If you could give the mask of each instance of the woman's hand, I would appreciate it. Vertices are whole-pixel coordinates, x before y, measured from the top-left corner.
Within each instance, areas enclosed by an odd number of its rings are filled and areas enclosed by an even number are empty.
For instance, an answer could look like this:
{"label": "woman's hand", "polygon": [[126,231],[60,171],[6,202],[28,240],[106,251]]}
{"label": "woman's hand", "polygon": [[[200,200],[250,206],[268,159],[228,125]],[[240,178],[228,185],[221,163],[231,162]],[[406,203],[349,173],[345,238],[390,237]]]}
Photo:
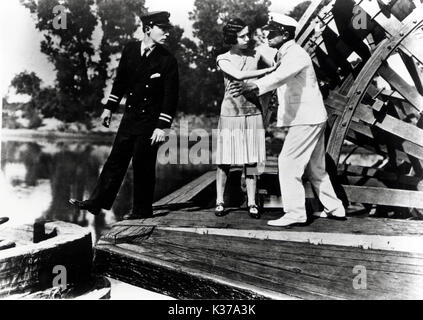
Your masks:
{"label": "woman's hand", "polygon": [[237,96],[244,95],[257,94],[258,92],[258,88],[256,84],[252,82],[234,82],[230,84],[229,89],[230,94],[234,97],[239,97]]}

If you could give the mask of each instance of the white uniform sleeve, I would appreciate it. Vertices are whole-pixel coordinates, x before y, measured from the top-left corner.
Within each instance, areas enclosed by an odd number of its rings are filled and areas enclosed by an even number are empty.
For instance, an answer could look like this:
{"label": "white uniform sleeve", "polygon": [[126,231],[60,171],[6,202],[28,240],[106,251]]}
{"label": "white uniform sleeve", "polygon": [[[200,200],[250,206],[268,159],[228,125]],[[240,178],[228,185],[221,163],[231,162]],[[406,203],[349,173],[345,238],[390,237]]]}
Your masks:
{"label": "white uniform sleeve", "polygon": [[299,50],[291,50],[282,57],[281,61],[281,65],[274,71],[268,75],[259,79],[254,82],[257,86],[259,90],[259,95],[262,95],[266,93],[276,89],[280,87],[288,81],[292,77],[299,73],[303,68],[307,67],[309,63],[307,54]]}

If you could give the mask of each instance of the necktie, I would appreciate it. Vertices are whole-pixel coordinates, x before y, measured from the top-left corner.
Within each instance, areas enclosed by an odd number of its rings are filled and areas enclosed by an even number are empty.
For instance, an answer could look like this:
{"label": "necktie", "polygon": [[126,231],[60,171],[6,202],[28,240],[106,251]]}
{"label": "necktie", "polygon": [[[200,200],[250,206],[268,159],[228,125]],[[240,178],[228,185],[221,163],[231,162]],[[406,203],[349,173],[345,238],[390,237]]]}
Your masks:
{"label": "necktie", "polygon": [[142,58],[146,58],[152,50],[154,48],[152,47],[145,47],[143,52],[142,54]]}
{"label": "necktie", "polygon": [[281,58],[282,60],[282,55],[280,51],[279,50],[276,54],[274,59],[276,63],[280,62]]}

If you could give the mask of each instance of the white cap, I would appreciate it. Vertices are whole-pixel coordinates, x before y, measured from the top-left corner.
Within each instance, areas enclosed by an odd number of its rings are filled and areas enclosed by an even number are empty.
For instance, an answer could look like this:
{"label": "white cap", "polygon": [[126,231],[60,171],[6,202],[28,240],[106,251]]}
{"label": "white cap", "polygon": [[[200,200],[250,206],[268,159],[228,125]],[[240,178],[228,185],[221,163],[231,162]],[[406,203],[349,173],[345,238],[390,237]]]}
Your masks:
{"label": "white cap", "polygon": [[269,20],[268,24],[275,23],[280,25],[283,26],[288,26],[297,28],[298,26],[298,22],[293,18],[284,14],[274,12],[270,12],[269,15]]}

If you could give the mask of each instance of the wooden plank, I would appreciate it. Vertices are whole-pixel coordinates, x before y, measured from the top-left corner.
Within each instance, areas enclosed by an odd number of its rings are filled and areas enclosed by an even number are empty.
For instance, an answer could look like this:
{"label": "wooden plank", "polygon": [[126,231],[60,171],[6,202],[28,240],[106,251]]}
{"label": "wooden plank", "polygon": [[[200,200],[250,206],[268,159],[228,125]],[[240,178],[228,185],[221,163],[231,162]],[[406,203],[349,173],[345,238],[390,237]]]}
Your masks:
{"label": "wooden plank", "polygon": [[348,196],[349,201],[354,202],[392,206],[396,206],[401,207],[423,209],[423,191],[396,190],[398,189],[379,188],[365,187],[347,185],[343,185],[344,189]]}
{"label": "wooden plank", "polygon": [[420,245],[421,241],[421,237],[399,236],[363,235],[339,233],[307,232],[303,231],[285,231],[283,227],[276,231],[259,231],[254,229],[246,230],[236,230],[225,228],[212,228],[196,227],[192,228],[182,227],[178,228],[172,227],[166,227],[158,226],[157,230],[188,232],[206,235],[212,235],[227,236],[241,238],[250,238],[262,240],[271,240],[295,242],[305,243],[317,245],[333,245],[378,250],[386,250],[398,252],[405,252],[423,254],[423,250]]}
{"label": "wooden plank", "polygon": [[[398,149],[394,150],[388,149],[386,145],[379,144],[383,142],[378,140],[368,126],[362,123],[355,122],[351,122],[349,131],[347,136],[348,140],[352,142],[358,146],[361,146],[375,153],[390,157],[390,161],[394,161],[396,160],[401,161],[410,162],[410,156],[404,151]],[[411,154],[413,153],[413,149],[408,150],[405,144],[405,149]]]}
{"label": "wooden plank", "polygon": [[352,174],[357,175],[363,178],[370,177],[374,177],[383,181],[394,182],[400,184],[411,186],[417,188],[417,190],[422,191],[423,189],[422,180],[423,182],[423,177],[419,177],[408,175],[400,175],[394,172],[388,172],[380,169],[368,167],[353,165],[338,165],[338,175],[348,174]]}
{"label": "wooden plank", "polygon": [[410,56],[402,50],[399,50],[399,53],[413,81],[418,92],[422,95],[423,95],[423,72],[419,67],[413,56]]}
{"label": "wooden plank", "polygon": [[[301,45],[303,43],[299,41],[304,38],[301,35],[303,34],[305,28],[309,28],[311,19],[318,7],[322,4],[324,0],[312,0],[312,1],[298,22],[298,26],[296,30],[296,34],[295,36],[299,44]],[[302,38],[299,39],[297,38],[301,36]]]}
{"label": "wooden plank", "polygon": [[[380,150],[388,154],[388,150],[382,145],[389,145],[389,140],[385,139],[383,141],[372,132],[372,130],[369,126],[383,130],[382,132],[387,132],[405,140],[401,144],[402,149],[401,151],[418,159],[423,160],[423,151],[422,146],[416,144],[415,142],[421,143],[423,141],[421,138],[421,129],[407,123],[401,121],[391,116],[385,116],[383,122],[377,122],[371,111],[369,111],[369,107],[359,103],[352,118],[350,125],[351,130],[353,130],[368,137],[380,146]],[[330,99],[325,102],[326,106],[340,116],[342,112],[340,104],[332,103],[335,99]],[[413,142],[407,140],[411,135]],[[368,125],[359,124],[360,120]],[[355,143],[359,144],[359,139]]]}
{"label": "wooden plank", "polygon": [[402,77],[386,64],[384,64],[379,68],[378,73],[403,96],[407,99],[410,104],[415,107],[418,112],[423,112],[423,96],[418,92],[416,88],[408,84]]}
{"label": "wooden plank", "polygon": [[[97,249],[96,264],[99,270],[120,277],[131,278],[145,288],[171,295],[177,298],[231,298],[247,291],[262,297],[271,298],[279,295],[284,297],[346,299],[356,298],[369,299],[420,297],[421,293],[417,284],[421,282],[421,256],[417,255],[402,256],[400,253],[333,246],[316,246],[310,244],[228,237],[229,236],[203,235],[165,230],[157,230],[153,236],[140,246],[124,244],[117,246],[102,246]],[[367,273],[368,290],[353,290],[352,279],[356,276],[351,270],[357,265],[365,265]],[[178,286],[174,285],[176,279]]]}
{"label": "wooden plank", "polygon": [[317,219],[308,225],[289,228],[275,228],[266,224],[268,220],[279,218],[282,212],[274,211],[264,211],[262,219],[256,220],[250,218],[245,210],[241,210],[238,208],[229,208],[230,212],[226,215],[222,217],[215,217],[213,208],[197,210],[196,212],[180,210],[170,213],[165,216],[142,220],[121,221],[116,224],[120,225],[143,226],[168,227],[207,228],[219,229],[240,230],[275,231],[322,233],[333,234],[333,233],[342,234],[368,235],[394,237],[399,236],[423,237],[423,221],[410,221],[400,220],[367,218],[350,216],[347,221],[340,221],[328,219]]}
{"label": "wooden plank", "polygon": [[231,299],[290,299],[289,296],[279,293],[260,289],[238,281],[229,281],[225,278],[211,273],[205,273],[200,271],[192,266],[182,266],[177,263],[170,263],[153,257],[145,258],[141,251],[146,247],[141,247],[137,245],[128,245],[122,244],[118,246],[106,245],[99,244],[96,249],[95,268],[97,273],[106,275],[116,279],[130,283],[151,291],[161,293],[179,299],[216,299],[220,298]]}
{"label": "wooden plank", "polygon": [[373,111],[371,106],[360,104],[356,110],[354,117],[363,122],[376,127],[384,131],[402,139],[410,142],[417,146],[423,147],[423,129],[418,128],[414,125],[404,122],[392,116],[386,114],[380,119],[382,117],[377,117]]}
{"label": "wooden plank", "polygon": [[371,19],[378,23],[382,28],[392,36],[396,35],[398,31],[402,26],[402,24],[393,14],[388,17],[382,13],[382,10],[379,5],[377,1],[368,0],[364,0],[359,2],[359,7],[362,9],[369,15]]}
{"label": "wooden plank", "polygon": [[6,240],[2,240],[1,242],[0,240],[0,250],[4,250],[15,247],[16,246],[15,242],[10,241]]}
{"label": "wooden plank", "polygon": [[216,171],[208,171],[198,178],[192,181],[188,184],[159,200],[152,205],[154,206],[158,206],[167,204],[172,203],[189,201],[191,199],[199,192],[203,189],[207,187],[215,181]]}
{"label": "wooden plank", "polygon": [[400,100],[405,101],[403,97],[398,93],[395,91],[386,89],[386,88],[379,89],[374,85],[370,84],[368,88],[367,89],[367,93],[374,99],[379,98],[377,97],[382,96],[387,99],[392,98],[390,97],[395,98]]}

